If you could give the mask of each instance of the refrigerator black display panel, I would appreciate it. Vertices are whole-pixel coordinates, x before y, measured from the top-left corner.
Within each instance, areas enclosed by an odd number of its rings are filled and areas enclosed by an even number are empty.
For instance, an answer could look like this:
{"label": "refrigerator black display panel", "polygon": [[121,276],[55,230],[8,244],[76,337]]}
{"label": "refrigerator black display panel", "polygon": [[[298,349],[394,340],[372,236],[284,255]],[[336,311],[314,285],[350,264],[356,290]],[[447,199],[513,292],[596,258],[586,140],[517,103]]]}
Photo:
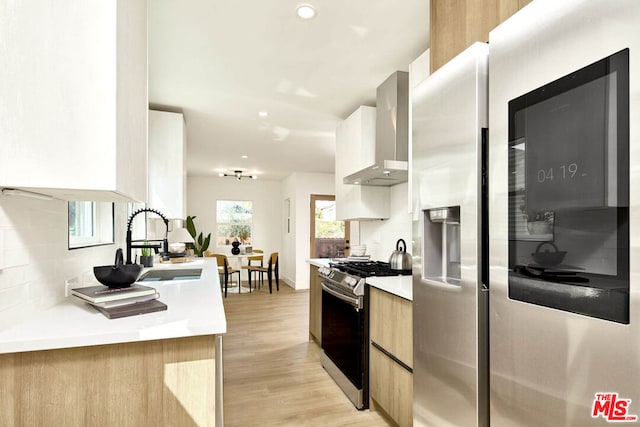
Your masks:
{"label": "refrigerator black display panel", "polygon": [[509,298],[622,323],[629,323],[629,50],[625,49],[510,101],[509,112]]}

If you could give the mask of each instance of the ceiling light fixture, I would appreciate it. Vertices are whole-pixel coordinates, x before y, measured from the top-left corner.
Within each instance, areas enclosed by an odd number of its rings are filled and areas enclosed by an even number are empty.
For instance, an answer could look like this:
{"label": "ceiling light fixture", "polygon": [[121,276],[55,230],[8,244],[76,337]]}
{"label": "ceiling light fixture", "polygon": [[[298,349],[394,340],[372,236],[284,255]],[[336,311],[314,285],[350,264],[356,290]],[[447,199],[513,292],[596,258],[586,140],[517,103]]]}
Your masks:
{"label": "ceiling light fixture", "polygon": [[304,4],[302,5],[297,6],[296,11],[298,16],[303,19],[307,20],[311,19],[316,15],[316,11],[314,7],[310,5]]}
{"label": "ceiling light fixture", "polygon": [[257,175],[244,175],[242,170],[234,170],[234,174],[220,173],[219,172],[219,176],[224,177],[234,177],[239,181],[243,178],[257,179]]}
{"label": "ceiling light fixture", "polygon": [[244,159],[248,159],[248,156],[246,155],[242,155],[241,158]]}
{"label": "ceiling light fixture", "polygon": [[261,117],[268,117],[268,112],[266,111],[261,111],[257,114]]}

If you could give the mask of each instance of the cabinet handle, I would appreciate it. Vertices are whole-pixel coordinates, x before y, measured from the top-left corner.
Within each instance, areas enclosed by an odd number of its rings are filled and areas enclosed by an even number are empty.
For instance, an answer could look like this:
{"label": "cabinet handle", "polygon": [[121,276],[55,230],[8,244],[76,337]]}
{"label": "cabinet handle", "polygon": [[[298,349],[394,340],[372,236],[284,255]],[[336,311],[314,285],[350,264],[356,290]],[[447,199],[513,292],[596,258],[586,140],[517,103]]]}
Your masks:
{"label": "cabinet handle", "polygon": [[381,346],[375,342],[371,340],[371,345],[391,359],[402,367],[406,370],[411,373],[413,373],[413,369],[400,360]]}
{"label": "cabinet handle", "polygon": [[341,300],[350,304],[357,310],[362,308],[360,304],[360,299],[348,296],[335,291],[327,286],[322,282],[321,284],[322,290],[335,297]]}

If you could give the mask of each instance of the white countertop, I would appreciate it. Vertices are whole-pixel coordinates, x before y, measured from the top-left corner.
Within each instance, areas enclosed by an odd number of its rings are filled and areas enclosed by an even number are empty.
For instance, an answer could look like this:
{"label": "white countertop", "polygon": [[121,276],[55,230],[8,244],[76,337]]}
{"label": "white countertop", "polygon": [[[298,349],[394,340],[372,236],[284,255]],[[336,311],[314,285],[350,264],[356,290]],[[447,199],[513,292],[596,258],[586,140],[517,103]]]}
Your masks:
{"label": "white countertop", "polygon": [[332,260],[329,258],[317,258],[315,259],[307,259],[307,263],[308,263],[317,267],[329,267],[329,262]]}
{"label": "white countertop", "polygon": [[21,323],[0,332],[0,353],[7,353],[109,344],[226,333],[226,320],[215,258],[200,258],[190,262],[178,264],[158,264],[153,269],[203,268],[200,279],[194,280],[146,282],[140,284],[156,288],[160,295],[159,300],[167,304],[168,309],[164,311],[116,319],[108,319],[89,305],[72,296],[67,297],[63,302],[40,313]]}
{"label": "white countertop", "polygon": [[366,277],[366,283],[377,288],[410,301],[412,301],[412,275],[405,275],[403,276],[371,277]]}

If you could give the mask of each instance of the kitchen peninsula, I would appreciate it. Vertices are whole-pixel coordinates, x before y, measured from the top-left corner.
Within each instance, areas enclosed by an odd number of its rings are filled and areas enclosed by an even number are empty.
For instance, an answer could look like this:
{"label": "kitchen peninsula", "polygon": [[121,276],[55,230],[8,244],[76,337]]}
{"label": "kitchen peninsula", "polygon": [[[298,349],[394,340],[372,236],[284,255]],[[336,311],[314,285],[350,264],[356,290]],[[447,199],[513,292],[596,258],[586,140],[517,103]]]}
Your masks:
{"label": "kitchen peninsula", "polygon": [[169,310],[160,312],[110,320],[88,305],[72,297],[0,333],[0,425],[111,425],[126,426],[149,425],[223,425],[222,410],[222,336],[227,330],[215,259],[211,258],[180,264],[160,264],[154,269],[202,268],[200,279],[144,282],[147,286],[155,287]]}

